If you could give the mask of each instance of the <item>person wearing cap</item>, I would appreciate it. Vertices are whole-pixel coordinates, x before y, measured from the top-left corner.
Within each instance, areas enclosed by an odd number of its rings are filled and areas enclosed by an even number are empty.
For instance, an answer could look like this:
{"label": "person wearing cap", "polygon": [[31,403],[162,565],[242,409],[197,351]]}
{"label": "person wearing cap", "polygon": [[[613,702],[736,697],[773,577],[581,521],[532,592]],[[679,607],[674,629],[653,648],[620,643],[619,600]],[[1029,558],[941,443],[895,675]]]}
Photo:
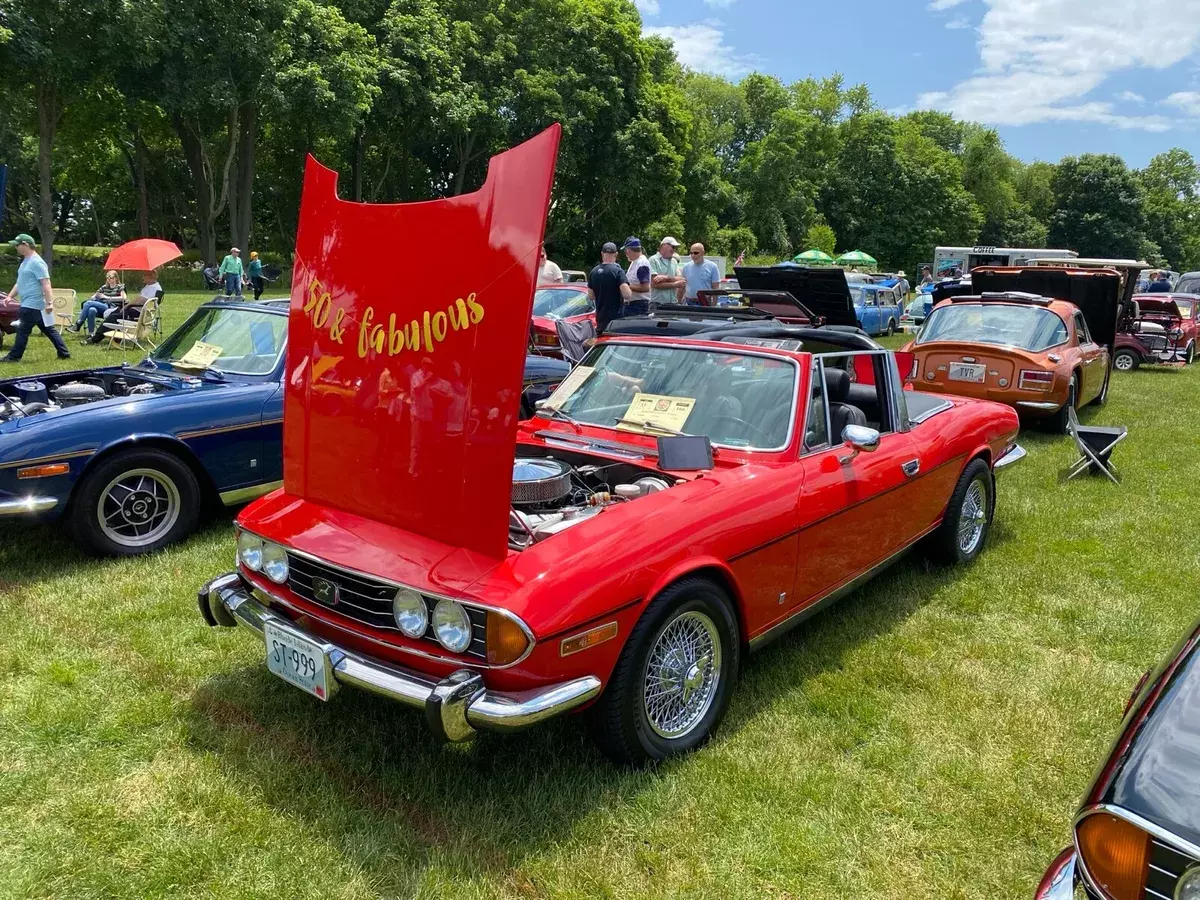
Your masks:
{"label": "person wearing cap", "polygon": [[690,260],[682,266],[681,274],[685,281],[684,302],[691,305],[699,305],[699,292],[717,289],[723,276],[717,264],[705,257],[706,250],[702,242],[691,245],[689,253]]}
{"label": "person wearing cap", "polygon": [[929,266],[923,266],[921,270],[922,276],[920,283],[921,286],[933,284],[935,283],[931,270]]}
{"label": "person wearing cap", "polygon": [[681,299],[686,282],[681,273],[681,264],[676,252],[681,243],[673,237],[667,236],[662,239],[659,246],[659,252],[652,256],[649,261],[652,272],[652,287],[650,299],[654,303],[676,304]]}
{"label": "person wearing cap", "polygon": [[60,359],[70,359],[70,352],[62,337],[54,327],[53,310],[53,297],[48,268],[40,255],[36,252],[34,239],[29,234],[21,233],[8,243],[22,259],[18,269],[16,284],[9,293],[9,297],[18,296],[20,300],[19,318],[13,346],[9,354],[0,359],[11,362],[19,361],[22,357],[29,337],[35,327],[39,328],[52,342]]}
{"label": "person wearing cap", "polygon": [[262,272],[263,267],[258,252],[252,251],[250,255],[250,260],[246,271],[247,278],[254,291],[254,300],[259,300],[264,289],[264,284]]}
{"label": "person wearing cap", "polygon": [[229,254],[225,257],[220,266],[218,273],[224,280],[225,296],[242,296],[242,282],[244,271],[239,248],[232,247]]}
{"label": "person wearing cap", "polygon": [[592,269],[588,278],[588,296],[596,310],[597,334],[603,334],[611,321],[623,317],[626,303],[632,299],[632,293],[626,273],[616,262],[618,250],[614,242],[606,242],[601,249],[601,263]]}
{"label": "person wearing cap", "polygon": [[649,262],[643,252],[640,240],[636,237],[630,236],[622,246],[629,264],[626,271],[627,278],[631,292],[634,296],[627,304],[624,312],[626,316],[643,315],[649,313],[649,297],[651,289],[651,278],[652,274]]}

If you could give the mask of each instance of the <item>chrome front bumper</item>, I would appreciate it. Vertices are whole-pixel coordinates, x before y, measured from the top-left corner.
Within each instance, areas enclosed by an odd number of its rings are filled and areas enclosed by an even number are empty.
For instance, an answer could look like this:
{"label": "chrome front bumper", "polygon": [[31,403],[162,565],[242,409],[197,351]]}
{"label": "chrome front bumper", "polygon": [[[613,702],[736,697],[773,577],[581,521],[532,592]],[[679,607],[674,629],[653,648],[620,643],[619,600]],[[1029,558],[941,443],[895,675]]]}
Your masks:
{"label": "chrome front bumper", "polygon": [[1034,900],[1073,900],[1076,880],[1077,859],[1074,847],[1068,847],[1059,854],[1047,869],[1035,891]]}
{"label": "chrome front bumper", "polygon": [[993,469],[994,473],[1000,472],[1022,460],[1027,456],[1027,451],[1018,444],[1015,444],[995,462]]}
{"label": "chrome front bumper", "polygon": [[1015,405],[1020,408],[1039,412],[1055,412],[1061,408],[1062,404],[1046,401],[1016,401]]}
{"label": "chrome front bumper", "polygon": [[58,498],[32,496],[23,498],[0,501],[0,517],[35,515],[53,509],[59,502]]}
{"label": "chrome front bumper", "polygon": [[415,708],[423,709],[431,729],[439,739],[455,742],[469,740],[479,730],[516,731],[577,707],[600,695],[602,683],[592,675],[540,689],[510,694],[486,690],[481,674],[465,667],[440,680],[341,647],[308,632],[255,598],[254,592],[235,571],[211,580],[199,590],[198,601],[201,615],[210,626],[234,627],[240,624],[263,636],[265,621],[322,645],[330,660],[331,671],[336,682],[363,689]]}

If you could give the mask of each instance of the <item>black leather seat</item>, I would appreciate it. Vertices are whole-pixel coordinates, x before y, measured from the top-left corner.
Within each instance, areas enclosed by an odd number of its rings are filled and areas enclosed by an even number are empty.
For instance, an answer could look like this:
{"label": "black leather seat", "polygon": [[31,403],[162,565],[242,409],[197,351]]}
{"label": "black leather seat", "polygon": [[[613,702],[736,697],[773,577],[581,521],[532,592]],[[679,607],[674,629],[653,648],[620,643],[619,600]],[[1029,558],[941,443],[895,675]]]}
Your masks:
{"label": "black leather seat", "polygon": [[851,384],[849,373],[841,369],[825,368],[824,376],[829,407],[831,431],[831,441],[835,444],[842,442],[842,432],[847,425],[867,426],[868,421],[866,415],[861,409],[846,402],[849,396]]}

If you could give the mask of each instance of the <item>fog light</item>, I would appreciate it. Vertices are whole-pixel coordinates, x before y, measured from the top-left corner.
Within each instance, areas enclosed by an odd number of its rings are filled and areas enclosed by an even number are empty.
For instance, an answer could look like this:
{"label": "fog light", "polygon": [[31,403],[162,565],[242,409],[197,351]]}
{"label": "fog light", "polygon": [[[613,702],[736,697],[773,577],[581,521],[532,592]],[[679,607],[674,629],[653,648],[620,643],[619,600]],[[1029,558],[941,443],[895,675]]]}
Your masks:
{"label": "fog light", "polygon": [[262,571],[271,581],[277,584],[284,584],[288,581],[289,567],[286,551],[279,545],[269,542],[263,542],[261,554],[262,558]]}
{"label": "fog light", "polygon": [[239,562],[251,571],[261,571],[263,558],[263,543],[261,539],[247,531],[240,531],[237,538]]}
{"label": "fog light", "polygon": [[429,614],[427,605],[423,597],[417,592],[407,588],[402,588],[397,591],[393,601],[393,615],[397,626],[404,635],[414,639],[422,637],[428,628],[429,620]]}
{"label": "fog light", "polygon": [[1177,887],[1175,896],[1176,900],[1200,900],[1200,866],[1195,866],[1186,872],[1179,882]]}
{"label": "fog light", "polygon": [[434,632],[437,639],[444,648],[454,653],[463,653],[469,648],[472,638],[472,630],[470,621],[464,608],[455,601],[444,599],[438,602],[434,610],[433,621]]}

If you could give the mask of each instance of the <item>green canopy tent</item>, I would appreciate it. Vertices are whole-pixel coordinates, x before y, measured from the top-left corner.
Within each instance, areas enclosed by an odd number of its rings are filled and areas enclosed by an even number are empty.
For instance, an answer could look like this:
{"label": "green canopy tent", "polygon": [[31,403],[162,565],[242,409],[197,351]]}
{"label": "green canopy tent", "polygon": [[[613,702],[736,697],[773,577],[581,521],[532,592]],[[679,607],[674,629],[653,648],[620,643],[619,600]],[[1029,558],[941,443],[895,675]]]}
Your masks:
{"label": "green canopy tent", "polygon": [[860,250],[855,250],[843,254],[836,258],[836,264],[844,266],[866,267],[873,268],[877,266],[877,262],[875,258]]}
{"label": "green canopy tent", "polygon": [[833,263],[834,259],[823,251],[813,248],[797,255],[793,259],[794,262],[814,265],[829,265]]}

